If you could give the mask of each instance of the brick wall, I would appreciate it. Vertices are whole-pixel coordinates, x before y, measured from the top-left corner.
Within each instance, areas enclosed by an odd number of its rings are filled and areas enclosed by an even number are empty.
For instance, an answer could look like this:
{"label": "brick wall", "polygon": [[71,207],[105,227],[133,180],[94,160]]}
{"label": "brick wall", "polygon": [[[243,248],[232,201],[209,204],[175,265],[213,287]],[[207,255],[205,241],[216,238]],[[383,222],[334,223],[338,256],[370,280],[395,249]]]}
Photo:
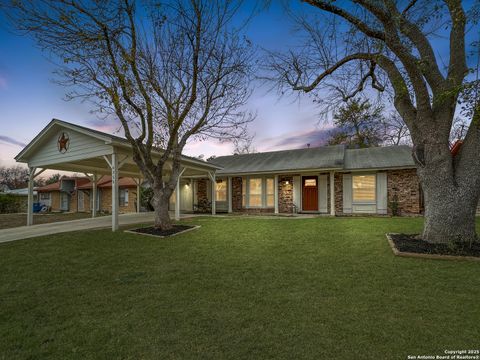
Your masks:
{"label": "brick wall", "polygon": [[60,211],[60,192],[58,191],[52,191],[51,193],[50,191],[51,201],[51,211],[56,212]]}
{"label": "brick wall", "polygon": [[75,191],[69,194],[69,211],[72,212],[77,212],[78,209],[77,204],[78,195],[78,191]]}
{"label": "brick wall", "polygon": [[[420,186],[419,179],[416,173],[416,169],[406,169],[402,170],[391,170],[387,171],[388,204],[390,205],[397,193],[400,215],[411,215],[420,214],[421,211],[420,206]],[[391,214],[391,209],[389,205],[388,213]]]}
{"label": "brick wall", "polygon": [[[415,169],[403,169],[401,170],[391,170],[387,171],[387,184],[388,210],[388,214],[391,215],[391,211],[390,204],[394,198],[394,194],[397,194],[399,206],[400,215],[418,215],[423,211],[420,207],[420,189],[419,180]],[[343,173],[336,173],[334,181],[335,195],[335,210],[337,215],[343,215]]]}
{"label": "brick wall", "polygon": [[[111,213],[112,211],[112,188],[101,188],[100,199],[100,211]],[[122,213],[136,212],[136,187],[128,187],[129,192],[128,199],[128,205],[124,206],[119,206],[119,212]]]}

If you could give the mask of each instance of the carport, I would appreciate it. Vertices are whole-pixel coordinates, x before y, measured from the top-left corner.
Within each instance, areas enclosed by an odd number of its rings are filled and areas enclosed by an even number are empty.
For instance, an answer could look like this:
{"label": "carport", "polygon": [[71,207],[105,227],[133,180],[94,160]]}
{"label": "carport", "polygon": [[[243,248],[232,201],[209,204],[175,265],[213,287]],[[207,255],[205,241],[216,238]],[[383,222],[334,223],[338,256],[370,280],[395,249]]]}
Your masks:
{"label": "carport", "polygon": [[[34,179],[47,169],[82,173],[91,179],[93,185],[92,190],[93,201],[92,212],[92,217],[96,217],[97,181],[102,175],[111,175],[112,181],[112,231],[118,230],[119,224],[118,220],[119,210],[119,194],[118,181],[119,177],[130,177],[134,179],[137,185],[137,194],[139,194],[143,176],[132,158],[131,144],[123,138],[56,119],[53,119],[14,159],[18,162],[26,163],[29,170],[27,225],[33,225],[33,201]],[[215,173],[220,167],[195,158],[181,156],[181,174],[177,182],[175,208],[175,218],[180,220],[180,178],[188,178],[192,179],[208,177],[215,184]],[[212,214],[216,213],[215,204],[216,188],[212,185]],[[152,156],[155,162],[162,156],[162,151],[155,151]],[[171,166],[167,162],[164,176],[168,176]],[[141,210],[137,200],[137,213]]]}

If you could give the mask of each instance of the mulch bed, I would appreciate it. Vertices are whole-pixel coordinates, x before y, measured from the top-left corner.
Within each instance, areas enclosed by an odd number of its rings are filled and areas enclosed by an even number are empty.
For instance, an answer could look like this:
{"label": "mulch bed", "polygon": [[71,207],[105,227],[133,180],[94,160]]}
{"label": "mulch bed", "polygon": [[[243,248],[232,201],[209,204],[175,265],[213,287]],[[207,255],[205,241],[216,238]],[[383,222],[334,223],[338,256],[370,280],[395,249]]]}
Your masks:
{"label": "mulch bed", "polygon": [[198,228],[198,226],[186,225],[173,225],[173,228],[169,230],[164,230],[158,229],[152,226],[151,227],[147,227],[127,230],[129,232],[139,233],[141,234],[160,237],[164,237],[176,235],[193,229]]}
{"label": "mulch bed", "polygon": [[437,244],[433,244],[422,240],[418,238],[418,235],[402,234],[387,234],[393,248],[397,255],[408,254],[417,255],[432,258],[443,258],[441,257],[453,258],[472,257],[480,259],[480,242],[470,243]]}

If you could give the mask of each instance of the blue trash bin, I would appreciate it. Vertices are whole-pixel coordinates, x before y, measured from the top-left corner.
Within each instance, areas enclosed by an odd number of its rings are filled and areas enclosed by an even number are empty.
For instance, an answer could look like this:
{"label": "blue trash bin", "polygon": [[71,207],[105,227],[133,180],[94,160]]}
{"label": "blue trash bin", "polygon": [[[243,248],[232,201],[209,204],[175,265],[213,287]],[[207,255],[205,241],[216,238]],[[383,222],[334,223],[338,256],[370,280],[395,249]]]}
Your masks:
{"label": "blue trash bin", "polygon": [[33,203],[33,212],[36,213],[40,212],[43,206],[43,204],[36,202],[38,203]]}

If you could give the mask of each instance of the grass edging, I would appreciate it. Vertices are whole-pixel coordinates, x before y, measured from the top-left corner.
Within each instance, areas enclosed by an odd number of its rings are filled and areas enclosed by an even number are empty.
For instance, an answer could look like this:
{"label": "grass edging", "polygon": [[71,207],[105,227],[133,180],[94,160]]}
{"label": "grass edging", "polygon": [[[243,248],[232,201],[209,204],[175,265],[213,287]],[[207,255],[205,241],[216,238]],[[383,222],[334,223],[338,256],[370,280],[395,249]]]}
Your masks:
{"label": "grass edging", "polygon": [[131,229],[124,230],[124,232],[140,235],[153,237],[156,238],[167,238],[175,236],[189,232],[197,229],[201,227],[201,225],[192,225],[192,227],[176,233],[169,235],[164,236],[151,234],[138,232]]}
{"label": "grass edging", "polygon": [[397,235],[394,233],[387,233],[386,236],[389,244],[395,256],[405,257],[422,258],[428,259],[445,260],[453,260],[476,261],[480,261],[480,257],[466,256],[445,255],[435,254],[427,254],[408,252],[403,252],[398,250],[395,245],[390,235]]}

